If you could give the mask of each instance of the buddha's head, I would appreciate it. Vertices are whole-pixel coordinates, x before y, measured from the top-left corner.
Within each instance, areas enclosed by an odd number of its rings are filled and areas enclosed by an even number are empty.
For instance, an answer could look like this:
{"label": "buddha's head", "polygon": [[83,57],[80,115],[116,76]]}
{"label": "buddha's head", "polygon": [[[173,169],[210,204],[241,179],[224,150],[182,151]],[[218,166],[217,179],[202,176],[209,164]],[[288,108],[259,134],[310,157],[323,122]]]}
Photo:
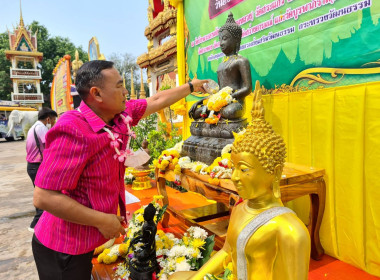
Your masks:
{"label": "buddha's head", "polygon": [[275,198],[280,198],[279,184],[283,167],[285,161],[286,151],[285,144],[281,136],[275,133],[270,124],[265,121],[264,116],[264,111],[261,99],[261,93],[257,93],[255,98],[254,107],[252,111],[252,121],[242,135],[235,135],[235,140],[233,144],[231,158],[234,167],[234,171],[232,175],[232,179],[240,196],[244,199],[255,199],[264,195],[273,194]]}
{"label": "buddha's head", "polygon": [[156,209],[152,203],[150,203],[144,210],[144,215],[143,213],[144,220],[148,222],[149,221],[153,221],[156,211]]}
{"label": "buddha's head", "polygon": [[235,55],[237,54],[240,49],[240,45],[242,36],[242,29],[235,21],[232,13],[230,13],[227,18],[226,22],[219,30],[219,34],[220,46],[222,51],[226,56]]}

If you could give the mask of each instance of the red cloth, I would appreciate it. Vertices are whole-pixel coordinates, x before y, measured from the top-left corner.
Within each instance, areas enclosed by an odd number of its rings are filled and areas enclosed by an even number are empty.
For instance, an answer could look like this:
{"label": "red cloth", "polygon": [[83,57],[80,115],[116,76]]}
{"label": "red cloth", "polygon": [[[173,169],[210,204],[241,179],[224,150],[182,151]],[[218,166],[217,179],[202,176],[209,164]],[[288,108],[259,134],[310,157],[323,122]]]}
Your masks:
{"label": "red cloth", "polygon": [[[83,101],[78,110],[67,111],[58,121],[54,127],[47,133],[44,159],[39,169],[35,183],[40,188],[59,191],[87,207],[106,213],[116,214],[118,205],[120,204],[121,215],[125,217],[125,200],[124,177],[125,165],[114,159],[115,149],[111,148],[109,134],[101,129],[106,126],[104,121],[95,114]],[[48,248],[60,252],[74,255],[86,253],[94,249],[106,241],[97,228],[73,223],[60,219],[45,211],[35,228],[35,233],[39,241]],[[145,112],[147,104],[146,99],[127,101],[124,115],[129,115],[132,119],[132,125],[136,125]],[[126,125],[118,114],[114,119],[114,127],[107,126],[111,130],[119,133],[123,143],[121,149],[125,149],[128,138]]]}

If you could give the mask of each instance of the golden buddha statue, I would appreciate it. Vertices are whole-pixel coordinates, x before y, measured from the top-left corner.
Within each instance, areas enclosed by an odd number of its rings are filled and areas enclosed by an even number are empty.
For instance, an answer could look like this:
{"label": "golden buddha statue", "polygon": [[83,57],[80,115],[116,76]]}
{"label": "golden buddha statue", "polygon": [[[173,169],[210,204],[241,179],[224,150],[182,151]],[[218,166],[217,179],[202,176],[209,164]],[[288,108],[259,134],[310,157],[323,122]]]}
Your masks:
{"label": "golden buddha statue", "polygon": [[255,96],[254,107],[252,111],[252,121],[242,135],[235,135],[231,157],[234,167],[234,171],[231,178],[240,196],[244,201],[233,208],[231,215],[225,243],[222,249],[215,254],[212,258],[197,271],[175,273],[168,279],[196,279],[203,280],[205,275],[209,274],[218,275],[224,271],[223,265],[232,262],[234,276],[240,280],[268,280],[272,279],[285,280],[307,280],[310,252],[310,237],[305,226],[293,211],[283,206],[280,197],[280,189],[279,185],[286,154],[285,144],[282,138],[274,132],[272,128],[265,120],[260,91]]}
{"label": "golden buddha statue", "polygon": [[83,60],[82,62],[79,58],[79,53],[77,49],[75,52],[75,60],[72,61],[72,64],[73,76],[75,80],[76,74],[79,68],[83,65]]}

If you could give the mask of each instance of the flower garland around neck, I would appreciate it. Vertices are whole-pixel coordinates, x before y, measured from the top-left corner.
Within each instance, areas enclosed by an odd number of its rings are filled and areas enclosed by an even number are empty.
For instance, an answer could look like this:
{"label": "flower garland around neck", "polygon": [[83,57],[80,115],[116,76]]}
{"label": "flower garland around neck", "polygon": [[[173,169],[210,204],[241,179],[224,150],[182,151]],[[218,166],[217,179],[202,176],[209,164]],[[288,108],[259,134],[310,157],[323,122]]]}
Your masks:
{"label": "flower garland around neck", "polygon": [[125,148],[125,150],[119,149],[120,147],[120,143],[124,143],[123,142],[119,137],[121,136],[117,133],[113,132],[109,129],[103,126],[103,130],[107,132],[109,134],[108,136],[111,140],[110,144],[111,148],[114,148],[116,153],[113,157],[120,162],[125,162],[128,156],[133,155],[133,151],[129,148],[131,139],[131,137],[136,138],[136,135],[134,131],[130,129],[130,123],[132,122],[132,118],[129,116],[125,116],[121,114],[120,115],[127,127],[127,135],[129,136],[127,144]]}

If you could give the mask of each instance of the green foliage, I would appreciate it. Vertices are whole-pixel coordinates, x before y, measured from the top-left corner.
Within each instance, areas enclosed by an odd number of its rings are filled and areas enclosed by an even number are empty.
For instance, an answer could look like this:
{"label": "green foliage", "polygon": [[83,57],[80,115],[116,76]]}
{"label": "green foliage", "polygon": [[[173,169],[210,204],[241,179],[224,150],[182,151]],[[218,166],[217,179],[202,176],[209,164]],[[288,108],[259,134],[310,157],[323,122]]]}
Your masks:
{"label": "green foliage", "polygon": [[157,214],[156,213],[157,217],[156,223],[157,225],[159,221],[160,222],[165,213],[168,206],[168,204],[165,205],[161,208],[159,210]]}
{"label": "green foliage", "polygon": [[181,141],[182,141],[182,137],[183,136],[178,133],[178,129],[174,128],[173,127],[170,133],[167,132],[167,124],[165,123],[159,122],[158,125],[158,130],[151,130],[148,135],[149,149],[151,158],[154,159],[158,159],[158,158],[164,150],[174,147],[174,145]]}
{"label": "green foliage", "polygon": [[9,33],[5,32],[0,34],[0,100],[11,100],[11,93],[13,90],[12,82],[10,78],[10,73],[11,61],[7,60],[5,55],[5,51],[9,49],[9,43],[8,34]]}
{"label": "green foliage", "polygon": [[[131,69],[133,69],[133,79],[136,96],[140,91],[141,85],[140,68],[136,62],[136,58],[132,54],[126,53],[122,54],[118,53],[112,53],[107,59],[114,62],[114,66],[125,79],[125,86],[130,92],[131,86]],[[144,89],[148,98],[149,96],[149,88],[148,84],[144,81]]]}
{"label": "green foliage", "polygon": [[212,236],[208,236],[205,241],[204,250],[202,250],[202,254],[203,258],[201,258],[197,264],[197,270],[199,269],[209,260],[215,244],[215,237],[213,234]]}
{"label": "green foliage", "polygon": [[[56,36],[52,37],[49,33],[46,27],[40,24],[36,21],[34,21],[27,27],[31,30],[33,35],[38,30],[37,35],[38,51],[43,53],[43,59],[40,63],[42,80],[41,81],[41,91],[44,95],[46,105],[50,106],[50,90],[53,77],[52,73],[60,58],[67,54],[71,56],[72,60],[75,59],[75,51],[77,48],[79,55],[79,59],[84,62],[88,61],[88,57],[87,52],[83,50],[82,46],[77,47],[67,38]],[[7,100],[11,99],[10,93],[14,90],[9,75],[9,69],[11,65],[10,61],[7,60],[5,56],[5,50],[9,50],[9,43],[8,32],[0,33],[0,99]]]}
{"label": "green foliage", "polygon": [[135,151],[141,147],[143,140],[148,138],[148,135],[150,131],[156,130],[156,124],[158,116],[156,113],[150,115],[146,118],[139,121],[138,125],[137,125],[131,129],[136,133],[136,139],[132,139],[130,144],[132,149]]}

